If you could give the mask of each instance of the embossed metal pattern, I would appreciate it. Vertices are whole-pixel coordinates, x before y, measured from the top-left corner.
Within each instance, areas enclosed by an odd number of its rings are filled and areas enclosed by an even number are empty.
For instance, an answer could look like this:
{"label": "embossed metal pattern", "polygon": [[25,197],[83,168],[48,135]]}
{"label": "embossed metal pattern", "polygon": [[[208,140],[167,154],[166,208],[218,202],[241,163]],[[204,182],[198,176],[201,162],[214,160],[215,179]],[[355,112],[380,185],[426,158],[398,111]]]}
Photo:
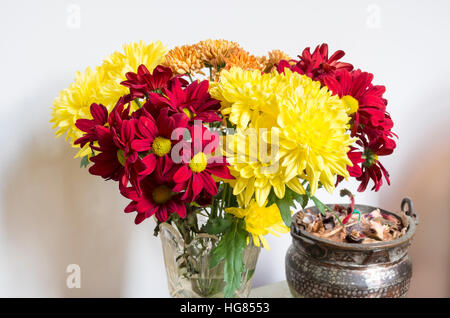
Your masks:
{"label": "embossed metal pattern", "polygon": [[[415,231],[417,222],[412,210],[412,204],[408,198],[402,201],[402,209],[405,204],[405,200],[409,201],[408,206],[408,217],[409,227],[405,235],[394,241],[369,244],[355,244],[334,242],[317,237],[297,227],[294,223],[291,227],[291,234],[293,238],[293,243],[288,250],[286,256],[286,274],[288,285],[294,297],[365,297],[402,297],[406,296],[412,274],[412,264],[408,254],[408,249]],[[357,205],[354,207],[362,213],[369,213],[376,208],[364,205]],[[313,213],[318,213],[316,207],[308,208]],[[399,218],[396,214],[380,209],[384,213],[393,215]]]}

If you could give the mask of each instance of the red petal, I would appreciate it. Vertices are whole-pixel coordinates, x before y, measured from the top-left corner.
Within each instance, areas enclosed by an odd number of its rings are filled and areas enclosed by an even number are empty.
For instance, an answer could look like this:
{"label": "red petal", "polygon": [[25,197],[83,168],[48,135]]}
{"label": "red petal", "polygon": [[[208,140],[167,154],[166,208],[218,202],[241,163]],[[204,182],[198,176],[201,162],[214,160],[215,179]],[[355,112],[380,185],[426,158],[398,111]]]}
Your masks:
{"label": "red petal", "polygon": [[234,178],[230,173],[228,168],[225,164],[221,164],[215,163],[217,164],[209,164],[206,169],[208,172],[220,178],[229,179],[234,179]]}
{"label": "red petal", "polygon": [[181,203],[179,203],[177,204],[178,210],[177,208],[177,213],[181,218],[185,218],[187,214],[185,205]]}
{"label": "red petal", "polygon": [[95,121],[99,124],[103,125],[107,122],[108,116],[108,111],[106,107],[104,105],[100,104],[99,105],[94,103],[93,103],[90,108],[90,111]]}
{"label": "red petal", "polygon": [[158,131],[155,120],[151,116],[149,113],[147,116],[141,116],[139,120],[137,125],[139,132],[144,138],[153,140],[159,134]]}
{"label": "red petal", "polygon": [[167,208],[165,205],[161,205],[157,211],[156,212],[156,217],[160,222],[164,222],[166,221],[168,217],[168,213]]}
{"label": "red petal", "polygon": [[216,184],[213,179],[208,173],[203,172],[198,174],[202,181],[203,185],[203,186],[208,193],[213,196],[217,194],[218,190]]}
{"label": "red petal", "polygon": [[154,170],[156,166],[156,160],[155,155],[151,154],[149,154],[141,160],[143,166],[139,172],[138,174],[141,175],[147,175],[151,174]]}
{"label": "red petal", "polygon": [[147,151],[151,149],[151,142],[153,142],[149,139],[143,139],[141,140],[133,140],[131,145],[132,149],[138,152],[142,152]]}
{"label": "red petal", "polygon": [[187,166],[183,166],[174,174],[173,179],[175,183],[182,183],[186,181],[191,178],[192,174],[192,172]]}
{"label": "red petal", "polygon": [[136,202],[131,202],[131,204],[130,202],[124,210],[125,213],[128,213],[136,211]]}
{"label": "red petal", "polygon": [[139,213],[136,215],[135,222],[136,225],[139,224],[146,219],[145,214],[146,213]]}
{"label": "red petal", "polygon": [[203,174],[201,173],[193,173],[192,187],[193,193],[195,197],[201,192],[203,188],[203,184],[202,179],[199,175]]}
{"label": "red petal", "polygon": [[84,119],[78,119],[75,124],[75,126],[79,129],[84,132],[90,132],[90,131],[95,125],[93,121],[94,120]]}

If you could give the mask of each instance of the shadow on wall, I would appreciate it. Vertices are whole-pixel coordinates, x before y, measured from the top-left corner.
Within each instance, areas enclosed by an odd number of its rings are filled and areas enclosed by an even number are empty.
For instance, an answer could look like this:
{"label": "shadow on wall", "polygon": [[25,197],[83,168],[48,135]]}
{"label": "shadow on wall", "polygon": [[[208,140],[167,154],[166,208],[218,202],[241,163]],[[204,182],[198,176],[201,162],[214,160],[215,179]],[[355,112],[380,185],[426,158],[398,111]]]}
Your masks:
{"label": "shadow on wall", "polygon": [[[116,297],[121,295],[124,279],[124,270],[130,233],[134,224],[128,219],[132,216],[120,213],[126,204],[125,199],[118,194],[115,182],[105,182],[101,179],[91,177],[86,169],[79,169],[79,160],[73,160],[74,151],[61,137],[55,141],[51,132],[47,131],[33,136],[22,146],[23,151],[6,174],[2,211],[2,232],[6,242],[9,286],[14,286],[12,290],[1,291],[4,296],[75,297]],[[67,274],[66,269],[69,264],[78,264],[81,269],[81,289],[69,289],[66,285]],[[34,142],[39,139],[47,141],[45,145]]]}
{"label": "shadow on wall", "polygon": [[413,276],[408,297],[450,297],[450,207],[450,174],[449,170],[450,146],[448,142],[449,131],[448,126],[433,129],[433,135],[426,139],[432,141],[430,148],[430,143],[421,145],[417,144],[408,165],[401,169],[402,173],[396,182],[399,186],[391,189],[383,200],[392,211],[399,211],[399,200],[407,194],[413,201],[415,211],[419,214],[420,222],[410,250],[410,255],[413,261]]}

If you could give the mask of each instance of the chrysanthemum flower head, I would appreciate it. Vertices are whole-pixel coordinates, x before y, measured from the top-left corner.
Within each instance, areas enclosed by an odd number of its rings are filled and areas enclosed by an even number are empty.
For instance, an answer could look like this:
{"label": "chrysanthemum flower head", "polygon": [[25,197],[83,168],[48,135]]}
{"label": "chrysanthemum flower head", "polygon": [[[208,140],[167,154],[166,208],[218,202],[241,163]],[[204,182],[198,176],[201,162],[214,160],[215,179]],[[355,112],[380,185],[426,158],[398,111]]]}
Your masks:
{"label": "chrysanthemum flower head", "polygon": [[260,62],[263,66],[263,71],[267,73],[271,72],[276,65],[282,60],[284,60],[288,61],[291,59],[289,55],[280,50],[273,50],[269,52],[268,51],[268,56],[264,56],[260,58]]}
{"label": "chrysanthemum flower head", "polygon": [[123,81],[127,80],[125,74],[129,72],[135,72],[141,64],[145,66],[151,74],[155,67],[163,62],[166,49],[164,45],[159,41],[147,44],[143,41],[131,43],[123,45],[124,53],[115,52],[108,57],[104,62],[101,67],[107,76],[100,87],[100,91],[104,99],[101,103],[106,104],[114,104],[122,96],[128,93],[128,88],[120,84]]}
{"label": "chrysanthemum flower head", "polygon": [[208,39],[200,42],[196,44],[197,49],[200,53],[201,58],[206,66],[212,66],[216,70],[224,67],[228,58],[232,55],[236,53],[239,48],[239,44],[235,42],[226,40],[214,40]]}
{"label": "chrysanthemum flower head", "polygon": [[233,67],[229,70],[223,70],[221,73],[220,83],[214,85],[210,91],[211,96],[216,99],[221,101],[221,113],[229,118],[230,122],[234,124],[239,128],[244,129],[248,127],[248,123],[253,120],[261,113],[266,113],[275,115],[277,111],[276,98],[276,92],[272,90],[273,88],[271,77],[269,74],[261,75],[261,71],[256,70],[250,71],[245,71],[240,68]]}
{"label": "chrysanthemum flower head", "polygon": [[287,76],[300,77],[303,82],[300,89],[296,89],[292,91],[287,90],[285,98],[280,100],[281,108],[277,121],[279,132],[280,151],[283,153],[282,166],[286,167],[287,178],[298,176],[309,181],[312,196],[314,194],[320,181],[327,191],[333,192],[336,174],[349,177],[346,165],[352,165],[347,156],[351,144],[355,141],[346,133],[350,118],[347,114],[344,103],[336,96],[332,96],[326,87],[321,88],[319,82],[312,81],[309,77],[303,76],[287,71]]}
{"label": "chrysanthemum flower head", "polygon": [[[54,100],[52,116],[51,120],[54,124],[53,128],[58,128],[55,135],[59,136],[67,133],[66,139],[70,139],[72,143],[84,134],[75,125],[76,119],[92,119],[90,112],[90,107],[92,103],[103,104],[110,112],[116,104],[120,97],[128,93],[128,89],[119,83],[127,79],[125,75],[128,72],[135,72],[141,64],[144,64],[150,72],[163,60],[166,49],[160,41],[148,44],[141,42],[137,43],[124,44],[124,53],[115,52],[106,59],[103,64],[94,70],[89,68],[83,73],[77,72],[75,80],[68,88],[60,92],[59,96]],[[85,146],[76,156],[85,156],[90,150]],[[79,148],[78,144],[73,147]]]}
{"label": "chrysanthemum flower head", "polygon": [[275,204],[268,207],[259,205],[254,201],[252,201],[247,208],[227,208],[226,212],[234,215],[239,218],[244,218],[246,226],[246,230],[252,235],[253,243],[257,246],[263,245],[268,251],[270,248],[268,242],[264,236],[270,233],[278,237],[280,233],[289,233],[289,228],[285,226],[278,208]]}
{"label": "chrysanthemum flower head", "polygon": [[229,69],[232,67],[238,67],[245,70],[262,70],[263,66],[259,59],[255,56],[244,50],[239,48],[236,52],[226,59],[226,64],[225,69]]}
{"label": "chrysanthemum flower head", "polygon": [[220,102],[217,100],[212,98],[208,91],[209,83],[207,80],[201,81],[195,81],[184,87],[183,86],[179,78],[175,78],[172,83],[170,89],[165,90],[165,94],[163,97],[159,94],[150,94],[149,100],[147,104],[149,108],[160,108],[169,106],[170,109],[174,112],[179,112],[187,116],[192,124],[195,121],[211,122],[220,121],[221,117],[217,114],[220,107]]}
{"label": "chrysanthemum flower head", "polygon": [[[304,49],[301,55],[298,56],[300,60],[299,61],[289,61],[283,60],[278,64],[277,68],[280,73],[287,67],[293,71],[306,75],[315,80],[321,81],[323,84],[323,80],[328,77],[333,76],[336,70],[344,69],[350,71],[354,68],[350,63],[340,62],[340,60],[345,54],[343,50],[338,50],[329,57],[328,45],[324,43],[315,48],[312,54],[309,47]],[[295,64],[291,63],[295,62]]]}
{"label": "chrysanthemum flower head", "polygon": [[[82,118],[92,118],[90,112],[90,106],[94,103],[98,101],[100,96],[98,88],[104,78],[104,74],[101,69],[94,70],[87,68],[85,72],[77,72],[74,82],[67,88],[61,91],[54,101],[52,109],[52,117],[50,121],[53,123],[53,129],[57,129],[55,133],[57,137],[66,134],[66,140],[74,141],[82,136],[84,132],[78,129],[75,125],[77,119]],[[72,145],[76,148],[79,148],[79,145]],[[81,149],[85,152],[88,147]]]}
{"label": "chrysanthemum flower head", "polygon": [[[318,187],[319,181],[330,193],[333,189],[336,174],[348,177],[347,165],[352,165],[347,156],[350,145],[355,141],[346,133],[350,119],[345,103],[337,96],[332,96],[326,87],[322,88],[320,83],[286,69],[284,74],[262,74],[257,71],[249,71],[233,68],[229,71],[223,71],[220,80],[213,93],[215,98],[225,102],[226,108],[222,109],[222,113],[229,116],[229,120],[240,128],[256,128],[258,135],[261,127],[269,130],[262,135],[267,143],[278,149],[278,154],[270,156],[275,160],[271,165],[279,161],[279,169],[269,174],[260,172],[264,162],[255,155],[259,150],[245,147],[243,140],[238,141],[238,153],[228,158],[232,173],[235,177],[234,194],[238,196],[245,188],[245,201],[248,202],[251,191],[254,190],[256,202],[261,205],[267,198],[272,187],[278,197],[283,198],[285,184],[299,193],[303,193],[303,188],[297,178],[309,181],[312,196]],[[276,135],[276,144],[271,140]],[[235,139],[243,139],[240,135]]]}
{"label": "chrysanthemum flower head", "polygon": [[176,192],[184,192],[181,198],[187,201],[192,202],[198,199],[204,191],[211,196],[216,196],[218,189],[212,174],[219,178],[228,179],[234,178],[230,174],[225,157],[221,156],[215,156],[215,151],[219,142],[218,135],[212,132],[204,126],[200,125],[195,125],[189,128],[189,134],[193,140],[189,141],[184,140],[179,144],[182,146],[180,156],[181,161],[173,177],[176,186],[172,189]]}
{"label": "chrysanthemum flower head", "polygon": [[[286,168],[282,167],[279,158],[276,147],[263,139],[263,134],[268,131],[258,124],[245,130],[238,130],[235,134],[227,136],[225,149],[227,160],[230,164],[229,170],[236,179],[228,181],[233,188],[233,194],[237,196],[238,201],[241,206],[247,206],[253,198],[262,207],[273,189],[278,198],[284,197],[286,186],[301,194],[306,193],[297,178],[292,178],[289,181],[286,177]],[[261,122],[267,123],[271,119],[267,117],[261,117]]]}
{"label": "chrysanthemum flower head", "polygon": [[142,194],[138,193],[135,188],[131,187],[122,190],[122,194],[133,201],[125,208],[125,213],[136,212],[135,223],[137,224],[154,215],[161,222],[165,222],[171,214],[176,213],[182,218],[186,217],[186,209],[185,202],[181,199],[181,195],[173,192],[170,188],[174,187],[169,178],[159,179],[150,175],[142,181]]}
{"label": "chrysanthemum flower head", "polygon": [[177,47],[170,50],[165,57],[164,65],[171,68],[174,73],[179,74],[184,74],[188,73],[191,74],[198,73],[202,74],[201,70],[204,66],[201,56],[196,46],[192,45],[185,45]]}

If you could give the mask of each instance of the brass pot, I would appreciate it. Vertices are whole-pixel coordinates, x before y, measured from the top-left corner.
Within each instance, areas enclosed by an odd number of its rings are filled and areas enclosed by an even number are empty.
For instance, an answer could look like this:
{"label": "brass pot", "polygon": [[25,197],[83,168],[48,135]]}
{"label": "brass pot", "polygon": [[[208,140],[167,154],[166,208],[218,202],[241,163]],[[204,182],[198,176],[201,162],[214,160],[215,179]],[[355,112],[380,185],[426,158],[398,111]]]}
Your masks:
{"label": "brass pot", "polygon": [[[408,255],[408,249],[410,245],[418,223],[418,216],[414,214],[411,199],[405,198],[401,202],[402,217],[394,213],[381,209],[381,213],[390,214],[401,220],[408,229],[403,236],[393,241],[368,244],[362,244],[340,243],[320,238],[300,228],[293,222],[291,228],[291,234],[294,241],[287,251],[285,265],[287,282],[293,297],[354,297],[361,298],[384,297],[402,297],[406,296],[412,274],[412,263]],[[355,209],[363,213],[369,213],[377,208],[365,205],[355,205]],[[316,207],[309,208],[311,213],[319,213]]]}

